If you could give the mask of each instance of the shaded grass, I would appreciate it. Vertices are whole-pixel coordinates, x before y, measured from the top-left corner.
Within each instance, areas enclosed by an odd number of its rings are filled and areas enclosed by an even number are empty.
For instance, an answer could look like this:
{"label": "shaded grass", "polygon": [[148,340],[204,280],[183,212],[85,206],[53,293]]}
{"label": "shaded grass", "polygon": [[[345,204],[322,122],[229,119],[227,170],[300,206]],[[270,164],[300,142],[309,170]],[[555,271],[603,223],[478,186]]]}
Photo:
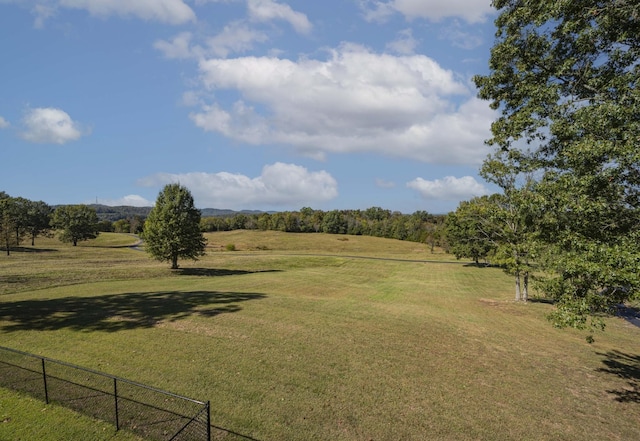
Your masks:
{"label": "shaded grass", "polygon": [[126,431],[116,431],[114,425],[84,416],[57,405],[46,405],[41,401],[27,395],[0,388],[0,439],[8,441],[29,441],[36,440],[59,441],[81,440],[102,441],[141,441],[141,439]]}
{"label": "shaded grass", "polygon": [[[202,400],[212,400],[212,423],[260,440],[444,440],[635,439],[639,425],[638,379],[639,330],[621,319],[609,319],[607,333],[598,335],[595,345],[586,345],[582,333],[556,330],[543,318],[553,307],[545,303],[516,304],[512,302],[512,280],[497,269],[458,265],[347,258],[346,255],[415,260],[415,256],[430,256],[417,244],[362,237],[339,241],[336,236],[281,234],[270,232],[232,232],[209,235],[210,244],[233,242],[241,252],[212,252],[197,263],[181,263],[184,269],[175,272],[135,251],[109,248],[57,249],[58,258],[35,265],[24,255],[24,283],[0,297],[0,335],[5,345],[93,368]],[[31,286],[30,276],[48,272],[58,273],[55,287]],[[13,258],[0,261],[0,274],[10,275]],[[58,272],[56,261],[66,267]],[[99,274],[94,283],[88,275]],[[262,251],[247,251],[257,245]]]}

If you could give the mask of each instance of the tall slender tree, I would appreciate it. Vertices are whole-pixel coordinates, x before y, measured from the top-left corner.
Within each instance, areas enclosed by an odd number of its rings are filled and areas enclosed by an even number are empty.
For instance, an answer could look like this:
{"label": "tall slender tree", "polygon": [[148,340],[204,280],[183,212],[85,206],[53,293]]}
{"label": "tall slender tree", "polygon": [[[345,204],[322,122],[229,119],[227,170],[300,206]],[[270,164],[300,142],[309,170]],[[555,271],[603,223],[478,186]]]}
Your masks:
{"label": "tall slender tree", "polygon": [[194,207],[194,201],[189,189],[178,184],[167,184],[159,194],[155,204],[145,222],[144,229],[142,236],[145,241],[145,249],[155,259],[161,261],[167,261],[171,263],[171,269],[178,269],[178,258],[185,258],[194,260],[205,254],[206,241],[200,228],[201,212]]}

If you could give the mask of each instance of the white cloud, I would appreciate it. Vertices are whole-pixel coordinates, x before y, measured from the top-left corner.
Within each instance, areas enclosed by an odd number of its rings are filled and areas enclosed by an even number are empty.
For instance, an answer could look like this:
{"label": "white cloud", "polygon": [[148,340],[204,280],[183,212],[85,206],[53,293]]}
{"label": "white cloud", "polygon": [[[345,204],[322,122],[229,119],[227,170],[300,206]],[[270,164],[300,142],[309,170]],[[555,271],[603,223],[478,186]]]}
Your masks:
{"label": "white cloud", "polygon": [[472,96],[472,91],[451,72],[440,67],[437,62],[423,55],[399,56],[373,53],[358,45],[346,44],[330,52],[328,60],[301,59],[297,61],[276,58],[258,57],[202,60],[199,64],[202,84],[208,92],[216,90],[236,90],[241,98],[233,105],[226,108],[219,103],[203,104],[200,110],[192,113],[191,118],[197,126],[249,144],[282,144],[291,146],[301,154],[321,159],[328,153],[371,152],[435,163],[479,164],[487,153],[484,142],[490,135],[489,129],[494,116],[488,105]]}
{"label": "white cloud", "polygon": [[152,45],[158,50],[162,52],[166,59],[186,59],[194,57],[195,53],[190,46],[192,37],[191,32],[182,32],[173,37],[172,41],[158,40]]}
{"label": "white cloud", "polygon": [[0,3],[15,3],[30,7],[31,13],[35,16],[34,27],[42,29],[46,20],[56,15],[61,8],[85,10],[92,16],[107,17],[115,15],[123,17],[132,17],[150,21],[156,21],[176,25],[183,24],[196,20],[196,16],[193,10],[182,0],[0,0]]}
{"label": "white cloud", "polygon": [[473,197],[485,195],[489,193],[488,189],[474,178],[470,176],[466,176],[459,178],[448,176],[442,179],[438,179],[431,181],[421,178],[417,178],[407,183],[407,187],[418,191],[424,199],[435,200],[460,200],[469,199]]}
{"label": "white cloud", "polygon": [[330,200],[338,196],[337,181],[326,171],[311,172],[304,167],[293,164],[286,164],[278,162],[264,167],[260,176],[253,178],[244,175],[225,172],[213,173],[196,172],[181,174],[160,173],[147,178],[141,179],[139,183],[146,186],[158,186],[178,182],[190,189],[198,206],[202,208],[219,208],[242,209],[259,207],[280,206],[297,207]]}
{"label": "white cloud", "polygon": [[270,21],[277,19],[288,22],[298,33],[307,34],[312,30],[312,25],[305,14],[295,11],[288,5],[271,0],[248,0],[247,4],[250,18],[255,21],[263,22]]}
{"label": "white cloud", "polygon": [[58,3],[61,7],[86,10],[92,15],[102,17],[117,15],[125,17],[134,17],[146,20],[152,20],[175,25],[187,23],[196,19],[195,12],[182,0],[59,0]]}
{"label": "white cloud", "polygon": [[0,117],[0,129],[8,128],[10,125],[10,123],[1,116]]}
{"label": "white cloud", "polygon": [[370,21],[381,21],[385,20],[394,13],[399,13],[403,15],[409,20],[419,18],[428,19],[432,21],[439,21],[445,18],[456,17],[461,18],[470,23],[475,23],[484,22],[490,14],[494,12],[490,0],[392,0],[385,1],[378,0],[361,0],[360,5],[364,12],[365,18]]}
{"label": "white cloud", "polygon": [[252,49],[256,42],[262,43],[268,40],[268,36],[264,33],[251,28],[241,21],[237,21],[226,25],[222,31],[215,36],[208,39],[207,43],[212,54],[221,57],[226,57],[231,53],[241,53]]}
{"label": "white cloud", "polygon": [[148,200],[138,195],[128,195],[118,199],[100,199],[98,203],[109,206],[123,206],[146,207],[152,207],[155,203]]}
{"label": "white cloud", "polygon": [[69,115],[63,110],[55,108],[36,108],[28,110],[23,119],[24,130],[21,135],[27,141],[38,143],[49,143],[62,144],[79,139],[83,135],[78,123],[73,121]]}
{"label": "white cloud", "polygon": [[205,40],[204,45],[192,44],[193,36],[191,32],[183,32],[178,34],[168,41],[164,40],[157,40],[154,44],[154,48],[162,52],[165,58],[172,59],[201,59],[207,56],[226,57],[232,53],[240,53],[248,51],[254,48],[254,43],[261,43],[268,41],[269,37],[265,33],[251,28],[244,21],[235,21],[225,26],[221,32],[216,35]]}
{"label": "white cloud", "polygon": [[413,37],[412,29],[406,29],[399,32],[397,39],[387,44],[387,48],[396,53],[403,55],[410,55],[414,53],[419,41]]}

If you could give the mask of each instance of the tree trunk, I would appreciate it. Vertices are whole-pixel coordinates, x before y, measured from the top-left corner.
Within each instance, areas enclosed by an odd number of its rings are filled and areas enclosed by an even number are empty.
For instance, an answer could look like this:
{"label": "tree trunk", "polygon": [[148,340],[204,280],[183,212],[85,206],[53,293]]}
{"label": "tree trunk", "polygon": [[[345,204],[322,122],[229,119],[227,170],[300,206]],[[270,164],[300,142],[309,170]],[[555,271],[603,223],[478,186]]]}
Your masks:
{"label": "tree trunk", "polygon": [[515,277],[515,301],[521,301],[522,299],[521,291],[520,276],[519,272],[516,272]]}
{"label": "tree trunk", "polygon": [[522,301],[527,302],[528,300],[528,291],[529,277],[529,273],[530,272],[526,271],[523,276],[524,290],[523,289]]}
{"label": "tree trunk", "polygon": [[173,255],[171,259],[171,269],[178,269],[178,257],[177,255]]}

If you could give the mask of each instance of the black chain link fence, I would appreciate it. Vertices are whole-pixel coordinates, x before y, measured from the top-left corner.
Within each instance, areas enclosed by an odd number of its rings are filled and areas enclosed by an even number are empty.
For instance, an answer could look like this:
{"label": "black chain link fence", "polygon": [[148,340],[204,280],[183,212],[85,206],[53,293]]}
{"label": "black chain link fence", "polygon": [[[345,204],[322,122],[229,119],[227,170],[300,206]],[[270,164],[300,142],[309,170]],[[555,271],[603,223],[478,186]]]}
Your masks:
{"label": "black chain link fence", "polygon": [[54,402],[95,418],[114,423],[116,430],[125,429],[147,439],[161,441],[211,441],[210,404],[177,395],[117,377],[58,361],[0,346],[0,386],[27,393],[48,403]]}

